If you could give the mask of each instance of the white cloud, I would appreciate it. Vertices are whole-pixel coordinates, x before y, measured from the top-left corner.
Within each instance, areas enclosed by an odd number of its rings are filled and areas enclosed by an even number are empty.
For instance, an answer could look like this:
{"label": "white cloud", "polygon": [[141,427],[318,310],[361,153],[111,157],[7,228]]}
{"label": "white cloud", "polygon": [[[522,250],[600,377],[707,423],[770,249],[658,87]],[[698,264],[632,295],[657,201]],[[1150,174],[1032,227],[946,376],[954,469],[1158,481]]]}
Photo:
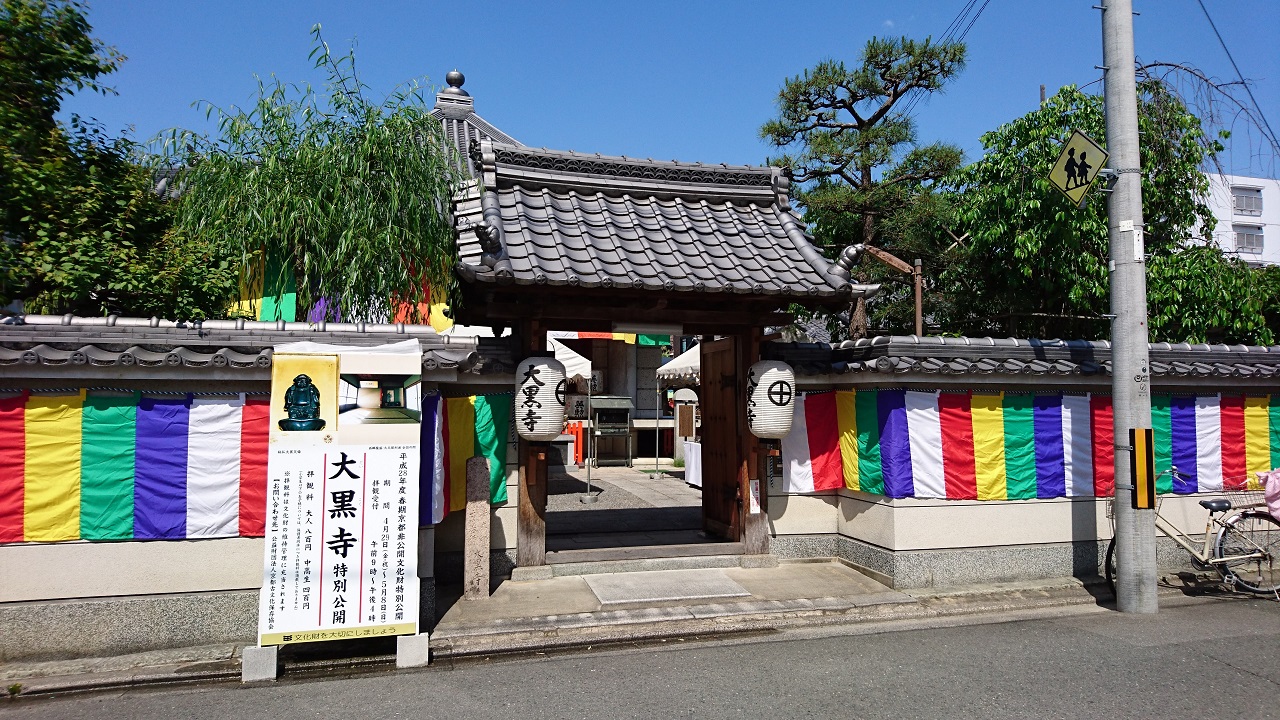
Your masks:
{"label": "white cloud", "polygon": [[883,23],[883,27],[890,29],[895,28],[895,22],[890,19],[886,19]]}

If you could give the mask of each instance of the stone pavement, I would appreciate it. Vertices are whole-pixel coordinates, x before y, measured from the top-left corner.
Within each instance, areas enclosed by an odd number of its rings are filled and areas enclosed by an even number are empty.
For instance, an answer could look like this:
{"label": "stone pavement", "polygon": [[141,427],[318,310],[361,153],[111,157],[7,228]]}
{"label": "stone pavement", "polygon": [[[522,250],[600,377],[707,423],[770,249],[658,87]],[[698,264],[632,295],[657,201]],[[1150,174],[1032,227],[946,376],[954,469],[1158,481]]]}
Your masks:
{"label": "stone pavement", "polygon": [[552,468],[548,480],[548,500],[546,522],[548,551],[654,545],[705,543],[709,540],[701,535],[701,490],[683,483],[683,470],[671,468],[669,460],[661,466],[663,472],[655,473],[652,459],[636,461],[635,467],[605,467],[592,469],[590,497],[596,498],[592,503],[581,502],[588,494],[586,468]]}

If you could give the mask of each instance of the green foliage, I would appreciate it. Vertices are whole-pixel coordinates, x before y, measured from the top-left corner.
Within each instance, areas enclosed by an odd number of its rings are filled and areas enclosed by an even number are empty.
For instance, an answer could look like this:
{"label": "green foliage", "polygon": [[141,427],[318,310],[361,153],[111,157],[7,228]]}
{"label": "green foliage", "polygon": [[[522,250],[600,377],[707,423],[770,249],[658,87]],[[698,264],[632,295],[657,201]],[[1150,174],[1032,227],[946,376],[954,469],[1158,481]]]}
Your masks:
{"label": "green foliage", "polygon": [[[830,258],[852,243],[876,244],[896,254],[910,250],[910,242],[897,247],[909,215],[916,222],[940,201],[933,197],[936,183],[960,165],[963,155],[957,147],[941,144],[918,145],[913,119],[900,108],[903,99],[915,94],[940,92],[946,82],[964,68],[966,49],[961,43],[872,38],[862,50],[860,66],[850,69],[843,62],[828,60],[786,81],[778,97],[779,116],[762,127],[760,136],[785,152],[769,163],[790,168],[801,187],[796,194],[820,249]],[[900,276],[866,260],[854,273],[864,282],[897,282]],[[882,306],[892,305],[900,315],[901,293],[890,287]],[[837,322],[827,317],[829,329],[837,330]]]}
{"label": "green foliage", "polygon": [[115,92],[98,82],[99,78],[115,70],[124,59],[115,50],[90,37],[85,5],[77,0],[4,0],[0,5],[0,119],[5,125],[6,135],[3,139],[13,150],[30,154],[38,151],[57,125],[53,115],[60,109],[62,97],[77,90],[89,90],[106,93]]}
{"label": "green foliage", "polygon": [[21,230],[15,235],[23,240],[7,246],[4,261],[11,270],[15,296],[25,299],[25,311],[36,313],[95,315],[110,313],[147,317],[152,315],[190,319],[217,313],[237,286],[238,277],[225,260],[169,231],[171,215],[162,198],[153,191],[152,171],[134,162],[137,148],[127,139],[110,139],[98,128],[73,121],[64,157],[45,156],[43,165],[27,175],[27,182],[18,184],[16,198],[28,214],[20,219]]}
{"label": "green foliage", "polygon": [[224,261],[201,246],[169,233],[170,212],[153,188],[153,173],[141,160],[140,148],[128,139],[109,137],[98,125],[73,117],[68,126],[54,119],[66,94],[79,90],[110,92],[98,79],[114,70],[124,58],[89,36],[91,30],[82,3],[63,0],[5,0],[0,7],[0,233],[0,306],[21,299],[28,313],[99,315],[109,313],[194,318],[222,305],[237,280]]}
{"label": "green foliage", "polygon": [[[1109,291],[1106,195],[1096,190],[1086,197],[1084,208],[1077,208],[1048,183],[1047,176],[1071,130],[1078,129],[1101,143],[1105,137],[1102,99],[1068,85],[1032,112],[983,136],[984,157],[956,173],[957,194],[954,199],[959,227],[972,236],[942,271],[939,284],[951,299],[940,303],[937,318],[946,330],[976,335],[1003,334],[1046,337],[1107,337]],[[1215,250],[1192,246],[1211,233],[1215,219],[1206,203],[1208,181],[1201,168],[1222,147],[1204,133],[1199,120],[1162,83],[1150,79],[1139,83],[1139,122],[1146,249],[1148,254],[1152,341],[1268,341],[1261,310],[1263,288],[1252,280],[1248,268]]]}
{"label": "green foliage", "polygon": [[[379,103],[366,98],[368,88],[359,81],[352,52],[340,57],[332,55],[315,26],[315,66],[328,74],[323,96],[308,85],[292,86],[277,79],[259,80],[256,103],[248,109],[205,106],[209,115],[218,117],[219,136],[211,139],[175,132],[167,150],[187,166],[179,179],[183,189],[175,222],[181,232],[216,246],[246,269],[273,257],[285,258],[281,272],[296,275],[299,306],[309,308],[326,298],[331,320],[337,311],[347,320],[385,318],[393,301],[424,302],[430,289],[451,289],[455,257],[451,199],[463,179],[455,164],[457,154],[430,113],[420,85],[411,82]],[[267,278],[269,286],[284,287],[283,278]]]}
{"label": "green foliage", "polygon": [[[779,117],[761,127],[761,137],[787,152],[769,162],[791,168],[797,181],[809,184],[796,197],[814,217],[816,227],[839,230],[848,219],[831,217],[853,214],[870,218],[886,216],[911,201],[920,184],[943,177],[962,159],[958,148],[940,144],[917,146],[913,120],[894,108],[912,92],[939,92],[945,82],[962,70],[966,51],[962,43],[872,38],[863,49],[860,66],[850,70],[842,62],[829,60],[786,81],[778,97]],[[859,240],[870,243],[875,237],[864,233]]]}
{"label": "green foliage", "polygon": [[1194,246],[1173,253],[1152,257],[1148,264],[1148,314],[1155,341],[1219,342],[1270,345],[1275,343],[1275,324],[1266,322],[1265,309],[1269,304],[1274,319],[1276,288],[1265,283],[1263,271],[1250,268],[1239,259],[1225,256],[1217,246]]}
{"label": "green foliage", "polygon": [[1261,298],[1263,316],[1266,327],[1271,332],[1273,340],[1280,339],[1280,266],[1273,265],[1255,270],[1253,276],[1256,283],[1256,291]]}

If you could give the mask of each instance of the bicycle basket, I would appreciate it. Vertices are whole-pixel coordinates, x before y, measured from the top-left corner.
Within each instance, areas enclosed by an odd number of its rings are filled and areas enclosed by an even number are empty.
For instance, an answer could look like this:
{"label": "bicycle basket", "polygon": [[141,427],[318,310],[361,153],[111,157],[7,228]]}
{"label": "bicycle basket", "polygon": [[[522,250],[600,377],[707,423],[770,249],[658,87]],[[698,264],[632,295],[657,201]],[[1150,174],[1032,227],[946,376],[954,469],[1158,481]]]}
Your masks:
{"label": "bicycle basket", "polygon": [[1250,509],[1264,507],[1266,503],[1263,491],[1257,490],[1246,490],[1242,491],[1227,491],[1223,496],[1231,501],[1233,509]]}

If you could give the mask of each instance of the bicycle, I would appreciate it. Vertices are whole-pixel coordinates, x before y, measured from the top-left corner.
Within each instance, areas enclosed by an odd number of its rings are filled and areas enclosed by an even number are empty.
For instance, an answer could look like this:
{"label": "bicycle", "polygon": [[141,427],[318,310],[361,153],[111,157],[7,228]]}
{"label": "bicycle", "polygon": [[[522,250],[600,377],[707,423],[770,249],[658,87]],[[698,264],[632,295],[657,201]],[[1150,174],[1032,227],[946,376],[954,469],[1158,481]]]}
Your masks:
{"label": "bicycle", "polygon": [[[1234,494],[1250,496],[1248,502],[1238,505],[1228,498],[1201,499],[1198,503],[1209,512],[1202,549],[1197,549],[1191,538],[1162,517],[1156,504],[1155,527],[1189,553],[1196,570],[1217,570],[1226,586],[1257,594],[1280,596],[1280,522],[1270,515],[1261,499],[1261,492],[1242,491]],[[1108,543],[1104,567],[1107,581],[1114,594],[1116,573],[1115,536]],[[1174,467],[1160,474],[1171,473],[1180,479],[1189,477]],[[1238,511],[1226,518],[1231,510]]]}

